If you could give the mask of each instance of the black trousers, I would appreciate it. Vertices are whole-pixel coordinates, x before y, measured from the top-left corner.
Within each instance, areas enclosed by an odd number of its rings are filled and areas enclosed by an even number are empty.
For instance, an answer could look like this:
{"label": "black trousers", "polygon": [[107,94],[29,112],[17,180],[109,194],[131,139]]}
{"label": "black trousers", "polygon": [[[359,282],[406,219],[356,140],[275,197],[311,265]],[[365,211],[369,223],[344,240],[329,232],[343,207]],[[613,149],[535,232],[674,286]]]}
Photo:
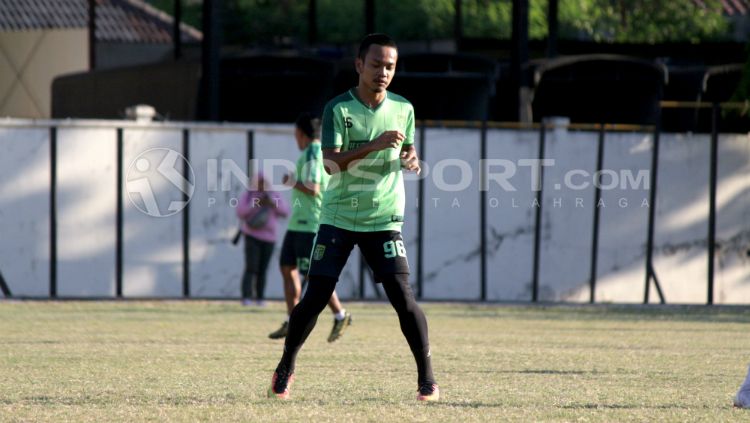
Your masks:
{"label": "black trousers", "polygon": [[263,241],[247,235],[244,236],[245,257],[245,265],[241,288],[242,290],[242,299],[253,299],[260,300],[264,299],[264,294],[266,282],[266,274],[275,243]]}

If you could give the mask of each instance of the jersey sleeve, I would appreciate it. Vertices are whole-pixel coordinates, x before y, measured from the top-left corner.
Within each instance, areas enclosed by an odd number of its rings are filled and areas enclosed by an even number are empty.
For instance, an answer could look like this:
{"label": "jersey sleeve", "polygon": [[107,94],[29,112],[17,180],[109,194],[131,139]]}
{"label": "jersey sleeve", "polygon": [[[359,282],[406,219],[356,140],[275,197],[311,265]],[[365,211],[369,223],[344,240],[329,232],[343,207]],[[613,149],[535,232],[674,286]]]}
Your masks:
{"label": "jersey sleeve", "polygon": [[322,148],[340,148],[343,143],[343,130],[341,120],[338,115],[338,108],[335,108],[333,103],[327,104],[323,114],[322,121],[321,138]]}
{"label": "jersey sleeve", "polygon": [[409,107],[406,124],[406,128],[405,139],[401,145],[414,145],[415,127],[414,111],[413,107]]}
{"label": "jersey sleeve", "polygon": [[322,163],[322,152],[319,146],[313,144],[308,150],[306,154],[306,159],[300,179],[302,182],[306,182],[318,184],[322,183],[322,175],[321,168],[323,168]]}

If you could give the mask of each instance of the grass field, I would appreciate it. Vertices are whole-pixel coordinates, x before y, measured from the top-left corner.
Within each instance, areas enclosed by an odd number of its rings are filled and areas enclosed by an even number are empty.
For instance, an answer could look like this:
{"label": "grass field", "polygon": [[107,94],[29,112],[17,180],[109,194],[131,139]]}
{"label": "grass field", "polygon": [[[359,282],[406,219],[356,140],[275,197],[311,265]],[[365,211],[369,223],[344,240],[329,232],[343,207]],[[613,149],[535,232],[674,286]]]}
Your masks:
{"label": "grass field", "polygon": [[392,310],[385,304],[349,304],[356,321],[335,345],[324,342],[332,323],[326,310],[299,357],[291,402],[266,400],[265,393],[283,344],[265,337],[280,324],[283,313],[280,302],[264,308],[244,308],[232,302],[0,302],[0,421],[276,421],[337,422],[354,421],[401,422],[484,421],[749,421],[750,411],[731,408],[731,399],[745,375],[750,355],[750,308],[531,307],[424,304],[430,324],[433,364],[443,394],[440,404],[419,404],[415,402],[416,368]]}

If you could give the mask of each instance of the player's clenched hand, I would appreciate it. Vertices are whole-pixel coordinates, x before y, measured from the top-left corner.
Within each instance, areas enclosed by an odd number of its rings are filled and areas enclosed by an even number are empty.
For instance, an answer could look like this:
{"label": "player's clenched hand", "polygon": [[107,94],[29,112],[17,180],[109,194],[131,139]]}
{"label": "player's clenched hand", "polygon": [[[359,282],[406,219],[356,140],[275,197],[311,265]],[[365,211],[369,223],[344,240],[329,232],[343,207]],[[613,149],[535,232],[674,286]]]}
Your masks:
{"label": "player's clenched hand", "polygon": [[403,168],[407,170],[417,172],[415,173],[420,174],[421,168],[419,164],[419,160],[414,149],[412,148],[401,152],[400,157]]}
{"label": "player's clenched hand", "polygon": [[399,131],[395,130],[386,131],[372,141],[372,146],[375,151],[383,150],[387,148],[398,148],[402,142],[405,138],[404,134]]}

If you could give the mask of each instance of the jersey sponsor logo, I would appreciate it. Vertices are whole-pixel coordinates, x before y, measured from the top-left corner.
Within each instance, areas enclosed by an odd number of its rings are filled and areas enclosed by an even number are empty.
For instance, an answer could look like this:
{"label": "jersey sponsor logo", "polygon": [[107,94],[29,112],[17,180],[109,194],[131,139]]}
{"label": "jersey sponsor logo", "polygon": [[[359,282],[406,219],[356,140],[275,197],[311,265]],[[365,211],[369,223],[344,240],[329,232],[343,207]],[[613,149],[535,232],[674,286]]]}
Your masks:
{"label": "jersey sponsor logo", "polygon": [[398,114],[396,118],[397,122],[397,126],[399,127],[399,130],[406,132],[407,128],[407,123],[408,115],[404,113],[400,113],[402,114]]}
{"label": "jersey sponsor logo", "polygon": [[325,245],[318,244],[315,248],[313,255],[313,260],[320,261],[323,257],[326,249]]}
{"label": "jersey sponsor logo", "polygon": [[404,217],[401,215],[392,215],[391,218],[391,222],[404,222]]}
{"label": "jersey sponsor logo", "polygon": [[299,271],[303,273],[306,273],[309,269],[310,260],[307,258],[298,258],[297,261],[297,266]]}
{"label": "jersey sponsor logo", "polygon": [[358,148],[364,144],[369,142],[369,140],[349,140],[347,147],[347,151],[349,150],[353,150],[357,148]]}

